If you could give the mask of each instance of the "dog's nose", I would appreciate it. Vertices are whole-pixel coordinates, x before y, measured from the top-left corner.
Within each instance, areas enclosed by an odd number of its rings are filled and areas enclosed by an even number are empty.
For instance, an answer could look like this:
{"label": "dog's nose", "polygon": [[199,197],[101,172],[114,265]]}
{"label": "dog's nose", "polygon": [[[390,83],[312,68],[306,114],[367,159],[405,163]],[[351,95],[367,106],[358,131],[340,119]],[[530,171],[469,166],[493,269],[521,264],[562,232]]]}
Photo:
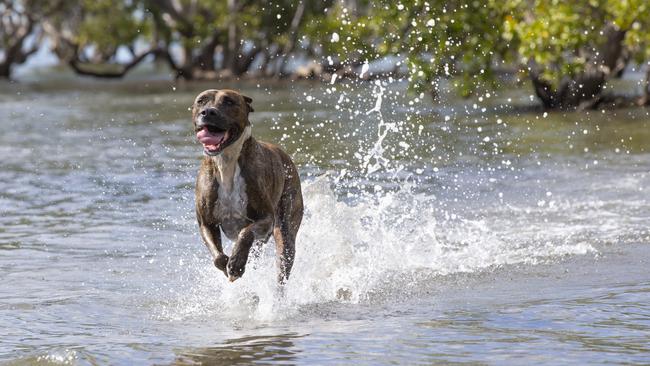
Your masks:
{"label": "dog's nose", "polygon": [[215,108],[209,107],[211,108],[206,108],[200,112],[200,115],[206,117],[212,117],[217,115],[217,109]]}

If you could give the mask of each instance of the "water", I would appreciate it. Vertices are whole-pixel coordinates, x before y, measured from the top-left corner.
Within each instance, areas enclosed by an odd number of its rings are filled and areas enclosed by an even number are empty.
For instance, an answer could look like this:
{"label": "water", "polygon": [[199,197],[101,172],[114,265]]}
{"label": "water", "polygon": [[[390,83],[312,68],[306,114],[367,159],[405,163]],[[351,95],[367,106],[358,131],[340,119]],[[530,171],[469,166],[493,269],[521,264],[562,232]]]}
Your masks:
{"label": "water", "polygon": [[297,261],[283,297],[276,292],[273,247],[267,244],[261,257],[249,265],[243,278],[232,284],[212,266],[194,223],[193,184],[201,153],[191,134],[188,106],[197,92],[216,85],[170,85],[163,81],[136,80],[123,83],[54,80],[39,84],[0,84],[0,359],[9,364],[234,364],[239,363],[374,364],[488,363],[492,364],[647,363],[650,358],[650,142],[650,117],[647,109],[547,114],[500,108],[510,97],[513,105],[529,100],[517,89],[479,101],[447,100],[437,107],[405,94],[404,84],[374,85],[235,85],[254,99],[253,132],[259,139],[281,143],[300,166],[307,212],[297,241]]}

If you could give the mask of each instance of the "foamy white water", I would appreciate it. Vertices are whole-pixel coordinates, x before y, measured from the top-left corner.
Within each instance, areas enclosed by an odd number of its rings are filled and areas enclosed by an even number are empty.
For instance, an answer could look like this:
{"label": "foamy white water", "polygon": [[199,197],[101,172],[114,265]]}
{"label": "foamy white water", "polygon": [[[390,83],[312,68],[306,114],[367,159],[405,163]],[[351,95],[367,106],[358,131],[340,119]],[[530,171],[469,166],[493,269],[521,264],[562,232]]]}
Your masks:
{"label": "foamy white water", "polygon": [[[541,263],[571,255],[597,254],[597,250],[589,244],[587,227],[558,227],[550,224],[543,230],[522,231],[520,227],[491,229],[490,221],[458,218],[437,219],[436,200],[423,193],[414,193],[409,189],[364,197],[352,204],[340,200],[330,186],[331,180],[325,175],[304,185],[306,212],[298,240],[297,259],[291,280],[282,293],[276,289],[274,253],[272,242],[266,245],[262,255],[250,263],[245,276],[234,284],[229,283],[202,257],[184,264],[196,282],[177,294],[177,298],[161,309],[161,318],[178,319],[207,316],[240,318],[260,322],[285,320],[294,316],[305,306],[334,302],[365,304],[392,300],[397,297],[416,295],[429,289],[439,276],[462,273],[473,273],[508,265]],[[569,240],[575,236],[583,240]]]}

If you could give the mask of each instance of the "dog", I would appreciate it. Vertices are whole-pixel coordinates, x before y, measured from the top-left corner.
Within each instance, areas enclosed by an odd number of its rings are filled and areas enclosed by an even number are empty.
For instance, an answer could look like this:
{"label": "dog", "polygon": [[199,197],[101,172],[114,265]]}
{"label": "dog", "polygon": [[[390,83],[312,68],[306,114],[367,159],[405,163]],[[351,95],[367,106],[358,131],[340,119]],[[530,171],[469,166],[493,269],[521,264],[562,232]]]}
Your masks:
{"label": "dog", "polygon": [[[202,239],[212,255],[214,264],[232,282],[242,276],[253,244],[267,242],[272,233],[275,241],[278,272],[278,283],[283,284],[288,280],[294,261],[296,236],[303,217],[303,199],[298,171],[288,154],[276,145],[256,140],[252,135],[249,113],[253,112],[252,99],[233,90],[221,90],[211,89],[202,92],[197,96],[191,108],[194,131],[198,140],[203,146],[203,157],[196,182],[195,193],[196,215]],[[220,231],[235,243],[230,257],[224,254]]]}

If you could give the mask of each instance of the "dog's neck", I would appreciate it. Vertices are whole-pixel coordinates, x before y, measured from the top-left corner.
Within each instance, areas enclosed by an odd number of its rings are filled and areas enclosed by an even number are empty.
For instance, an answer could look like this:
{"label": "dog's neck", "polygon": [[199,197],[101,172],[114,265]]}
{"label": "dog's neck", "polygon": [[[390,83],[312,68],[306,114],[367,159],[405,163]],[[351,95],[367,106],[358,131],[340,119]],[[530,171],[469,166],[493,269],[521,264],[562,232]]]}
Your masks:
{"label": "dog's neck", "polygon": [[217,169],[217,173],[216,177],[219,184],[222,187],[227,191],[232,191],[235,173],[236,175],[239,169],[238,160],[244,144],[251,136],[251,127],[249,124],[244,130],[240,137],[233,143],[222,151],[219,155],[211,157],[211,158]]}

